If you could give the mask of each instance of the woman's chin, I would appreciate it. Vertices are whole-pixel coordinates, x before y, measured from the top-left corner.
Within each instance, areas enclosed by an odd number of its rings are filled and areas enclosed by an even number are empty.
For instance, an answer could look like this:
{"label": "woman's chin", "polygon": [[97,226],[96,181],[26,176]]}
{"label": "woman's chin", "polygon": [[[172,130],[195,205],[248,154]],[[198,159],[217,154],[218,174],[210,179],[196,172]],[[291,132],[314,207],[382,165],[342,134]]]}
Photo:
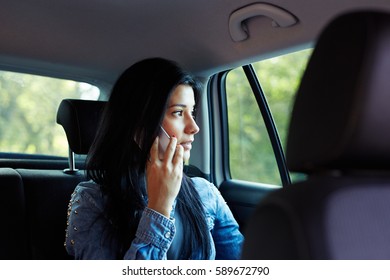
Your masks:
{"label": "woman's chin", "polygon": [[184,151],[183,157],[183,161],[186,162],[190,159],[190,151]]}

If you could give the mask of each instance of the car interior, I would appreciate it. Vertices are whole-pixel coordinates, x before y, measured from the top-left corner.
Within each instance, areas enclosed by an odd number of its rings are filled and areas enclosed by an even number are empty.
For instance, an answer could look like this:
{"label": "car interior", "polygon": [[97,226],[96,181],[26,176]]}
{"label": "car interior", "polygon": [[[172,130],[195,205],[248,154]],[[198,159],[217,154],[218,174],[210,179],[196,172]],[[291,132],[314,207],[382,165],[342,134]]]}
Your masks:
{"label": "car interior", "polygon": [[[145,58],[162,57],[175,61],[198,77],[204,85],[196,120],[200,128],[184,171],[188,176],[200,176],[210,181],[219,189],[245,236],[242,259],[390,259],[386,237],[390,226],[387,218],[389,137],[387,131],[389,98],[382,89],[390,87],[386,75],[390,62],[387,51],[390,35],[390,2],[386,0],[290,1],[286,0],[259,2],[251,0],[144,1],[92,0],[73,2],[62,0],[13,1],[0,0],[0,160],[1,239],[6,240],[0,248],[0,260],[71,260],[64,247],[65,232],[69,199],[78,183],[85,180],[85,159],[98,127],[102,110],[119,75],[132,64]],[[16,73],[61,80],[62,88],[54,88],[51,81],[36,86]],[[68,93],[68,88],[76,88],[81,94],[74,96]],[[20,115],[13,115],[17,102],[21,102]],[[14,128],[10,125],[16,116],[22,120]],[[271,89],[280,87],[286,90],[274,95]],[[27,133],[35,136],[21,143]],[[99,95],[92,93],[91,87],[98,89]]]}

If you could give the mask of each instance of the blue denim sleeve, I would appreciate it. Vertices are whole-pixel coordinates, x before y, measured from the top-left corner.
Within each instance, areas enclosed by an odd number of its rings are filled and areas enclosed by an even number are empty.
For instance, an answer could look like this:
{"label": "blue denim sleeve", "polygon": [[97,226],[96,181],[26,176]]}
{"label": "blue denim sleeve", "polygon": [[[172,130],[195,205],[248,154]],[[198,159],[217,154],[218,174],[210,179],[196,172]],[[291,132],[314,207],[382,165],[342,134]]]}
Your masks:
{"label": "blue denim sleeve", "polygon": [[216,249],[216,259],[226,260],[229,259],[240,259],[241,255],[242,246],[244,241],[244,237],[239,230],[239,226],[225,201],[219,191],[215,187],[216,197],[216,217],[214,223],[214,227],[212,233]]}
{"label": "blue denim sleeve", "polygon": [[153,260],[167,260],[167,252],[171,244],[176,232],[174,223],[174,219],[169,219],[161,214],[149,208],[145,208],[139,223],[135,238],[132,243],[130,248],[126,253],[124,259]]}
{"label": "blue denim sleeve", "polygon": [[[120,244],[115,236],[111,222],[105,215],[104,206],[104,199],[99,190],[94,183],[87,182],[79,184],[72,195],[68,209],[68,218],[65,242],[65,246],[68,253],[78,259],[119,259]],[[170,219],[146,207],[143,213],[136,233],[136,237],[125,254],[124,259],[166,259],[166,254],[176,233],[174,219]]]}
{"label": "blue denim sleeve", "polygon": [[205,207],[207,219],[215,247],[216,254],[215,259],[225,260],[232,259],[240,259],[242,247],[244,240],[244,238],[239,229],[239,226],[234,217],[230,209],[218,189],[211,183],[201,178],[193,178],[193,181],[198,190]]}

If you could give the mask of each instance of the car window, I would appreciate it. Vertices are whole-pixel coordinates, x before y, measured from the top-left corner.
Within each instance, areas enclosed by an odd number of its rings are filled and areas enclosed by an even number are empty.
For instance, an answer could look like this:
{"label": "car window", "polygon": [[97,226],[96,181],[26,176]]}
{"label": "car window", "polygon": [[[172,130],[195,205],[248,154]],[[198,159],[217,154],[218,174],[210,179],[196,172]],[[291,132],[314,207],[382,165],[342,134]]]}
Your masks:
{"label": "car window", "polygon": [[[254,95],[242,67],[229,72],[226,79],[226,89],[228,113],[229,141],[229,161],[231,177],[235,179],[272,184],[281,185],[281,179],[276,160],[266,128]],[[252,64],[264,93],[275,123],[283,149],[286,145],[287,133],[293,101],[304,69],[312,50],[308,49],[261,61]],[[300,174],[292,174],[292,180],[297,180],[303,176]]]}
{"label": "car window", "polygon": [[272,149],[271,143],[262,117],[248,81],[242,68],[238,68],[229,72],[226,79],[226,88],[228,115],[229,153],[229,161],[231,177],[235,179],[258,182],[280,185],[281,182],[276,161]]}
{"label": "car window", "polygon": [[4,71],[0,71],[0,153],[7,153],[40,154],[49,155],[64,156],[68,156],[68,146],[65,134],[61,126],[56,123],[56,113],[61,100],[67,98],[97,100],[99,97],[99,89],[89,84],[67,80],[58,79],[34,75]]}

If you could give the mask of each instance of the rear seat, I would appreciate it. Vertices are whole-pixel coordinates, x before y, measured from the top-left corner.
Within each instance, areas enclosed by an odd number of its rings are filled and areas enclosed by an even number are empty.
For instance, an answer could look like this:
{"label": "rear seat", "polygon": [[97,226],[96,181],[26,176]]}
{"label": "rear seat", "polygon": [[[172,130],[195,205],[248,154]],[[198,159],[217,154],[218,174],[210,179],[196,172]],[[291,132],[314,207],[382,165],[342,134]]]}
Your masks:
{"label": "rear seat", "polygon": [[70,195],[75,187],[83,178],[82,174],[72,175],[65,174],[60,170],[35,170],[4,168],[0,168],[0,183],[1,191],[0,202],[3,209],[0,214],[1,226],[0,237],[2,241],[0,252],[0,259],[65,259],[69,258],[62,245],[63,239],[67,205]]}
{"label": "rear seat", "polygon": [[21,175],[13,169],[9,168],[0,168],[0,190],[1,194],[0,198],[0,202],[2,209],[0,216],[1,218],[1,222],[0,241],[1,239],[0,259],[24,259],[29,258],[28,248],[28,238],[25,233],[27,229],[25,219],[26,215],[24,190]]}
{"label": "rear seat", "polygon": [[85,180],[84,173],[72,174],[67,174],[60,170],[41,170],[15,169],[21,175],[24,191],[24,195],[26,214],[26,224],[28,234],[27,238],[29,245],[28,251],[31,259],[67,259],[69,258],[63,246],[64,240],[66,220],[67,218],[67,207],[71,194],[76,186],[79,182]]}
{"label": "rear seat", "polygon": [[0,259],[70,259],[63,246],[65,235],[68,203],[72,192],[78,183],[86,179],[84,173],[75,169],[73,158],[73,153],[86,154],[94,138],[103,106],[105,102],[97,101],[72,100],[68,99],[61,102],[57,116],[57,122],[63,126],[66,133],[70,149],[70,155],[69,168],[62,170],[11,168],[0,168],[0,187],[1,193],[0,202],[3,207],[0,216],[2,223],[2,229],[0,235],[2,242],[0,249]]}

